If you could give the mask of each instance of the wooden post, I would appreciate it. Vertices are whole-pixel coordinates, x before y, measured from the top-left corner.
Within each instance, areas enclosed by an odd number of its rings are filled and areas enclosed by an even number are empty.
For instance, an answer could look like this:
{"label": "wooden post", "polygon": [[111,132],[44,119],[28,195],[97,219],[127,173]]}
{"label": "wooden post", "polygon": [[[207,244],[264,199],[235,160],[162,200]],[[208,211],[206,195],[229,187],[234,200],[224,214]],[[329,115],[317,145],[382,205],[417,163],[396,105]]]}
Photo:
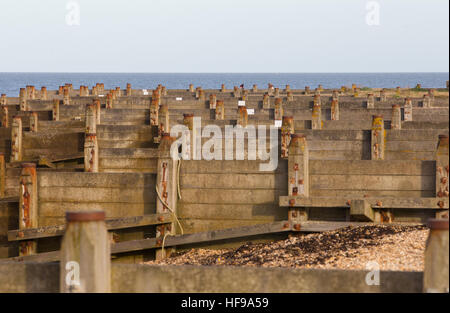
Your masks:
{"label": "wooden post", "polygon": [[428,108],[432,107],[432,104],[431,97],[427,94],[423,96],[422,107]]}
{"label": "wooden post", "polygon": [[43,100],[47,100],[48,98],[47,88],[44,86],[41,87],[40,99]]}
{"label": "wooden post", "polygon": [[[288,196],[298,196],[308,198],[309,196],[309,152],[305,135],[301,134],[293,134],[291,137],[291,141],[289,146],[288,165]],[[308,208],[297,208],[292,205],[296,203],[290,203],[290,208],[288,214],[289,220],[293,222],[294,225],[300,222],[308,219]]]}
{"label": "wooden post", "polygon": [[17,116],[13,118],[11,136],[11,162],[15,162],[22,161],[22,122],[21,117]]}
{"label": "wooden post", "polygon": [[127,83],[126,88],[126,94],[128,97],[132,95],[132,91],[131,84],[129,83]]}
{"label": "wooden post", "polygon": [[[36,228],[38,225],[38,201],[36,164],[34,163],[21,163],[22,168],[20,176],[20,185],[19,208],[19,230],[31,228]],[[37,253],[36,252],[36,241],[31,240],[29,241],[21,241],[19,248],[19,256],[25,256]]]}
{"label": "wooden post", "polygon": [[439,198],[448,198],[449,196],[449,139],[448,135],[439,135],[439,140],[436,153],[436,196]]}
{"label": "wooden post", "polygon": [[70,95],[69,88],[67,87],[64,88],[63,105],[70,105]]}
{"label": "wooden post", "polygon": [[29,118],[30,124],[30,131],[33,132],[37,132],[38,130],[38,113],[36,112],[32,112],[30,115],[30,120]]}
{"label": "wooden post", "polygon": [[224,120],[225,114],[224,115],[225,110],[224,105],[224,101],[222,100],[217,100],[216,104],[215,115],[215,119],[218,120]]}
{"label": "wooden post", "polygon": [[101,124],[101,103],[99,99],[96,99],[92,102],[94,103],[95,111],[96,120],[96,124],[99,125]]}
{"label": "wooden post", "polygon": [[385,144],[386,132],[385,132],[383,116],[381,115],[374,115],[373,118],[371,134],[371,160],[384,160],[385,154]]}
{"label": "wooden post", "polygon": [[402,124],[401,117],[401,110],[400,106],[395,104],[395,105],[392,106],[392,112],[391,125],[391,129],[401,129],[401,122]]}
{"label": "wooden post", "polygon": [[96,104],[92,103],[86,105],[85,114],[85,133],[97,134],[96,133],[96,126],[97,122],[96,115]]}
{"label": "wooden post", "polygon": [[92,172],[96,173],[99,169],[98,164],[98,145],[97,138],[96,134],[90,133],[86,133],[85,135],[84,152],[84,168],[85,172]]}
{"label": "wooden post", "polygon": [[[157,169],[157,188],[158,194],[156,206],[156,213],[167,213],[172,212],[175,216],[177,213],[177,165],[179,161],[175,160],[170,154],[170,149],[172,144],[175,140],[175,138],[169,136],[169,134],[163,134],[159,148],[159,155]],[[176,234],[175,223],[158,225],[156,234],[157,240],[157,244],[162,246],[162,244],[166,235],[172,235]],[[156,259],[159,260],[169,256],[174,252],[174,248],[166,249],[156,249]]]}
{"label": "wooden post", "polygon": [[60,117],[59,110],[60,100],[56,99],[53,100],[52,118],[53,121],[59,121]]}
{"label": "wooden post", "polygon": [[19,96],[19,100],[20,110],[23,111],[27,111],[28,107],[27,106],[27,93],[25,88],[20,88]]}
{"label": "wooden post", "polygon": [[331,103],[331,120],[339,120],[339,101],[337,99],[333,99]]}
{"label": "wooden post", "polygon": [[248,120],[248,116],[247,109],[245,106],[240,106],[239,109],[239,114],[238,123],[236,123],[244,128],[247,127]]}
{"label": "wooden post", "polygon": [[285,158],[285,160],[288,156],[288,151],[291,140],[291,135],[293,135],[295,131],[294,128],[294,121],[293,116],[284,116],[282,117],[281,138],[281,158]]}
{"label": "wooden post", "polygon": [[164,133],[170,133],[170,121],[169,108],[167,104],[164,104],[160,106],[159,113],[159,124],[158,135],[161,139]]}
{"label": "wooden post", "polygon": [[413,121],[412,102],[413,101],[409,98],[407,98],[405,99],[404,112],[404,121]]}
{"label": "wooden post", "polygon": [[105,223],[105,211],[84,211],[82,212],[66,212],[66,230],[62,241],[60,255],[60,291],[63,293],[106,293],[111,292],[111,256],[109,235]]}
{"label": "wooden post", "polygon": [[448,219],[433,219],[429,220],[428,225],[430,231],[425,250],[425,262],[423,286],[423,291],[426,293],[449,293],[449,220]]}
{"label": "wooden post", "polygon": [[370,93],[369,92],[367,99],[367,108],[370,109],[374,109],[375,99],[374,94]]}
{"label": "wooden post", "polygon": [[386,90],[384,89],[383,88],[380,92],[380,100],[381,102],[385,102],[387,99]]}
{"label": "wooden post", "polygon": [[321,105],[321,100],[320,95],[316,95],[315,94],[314,99],[312,114],[312,129],[322,129],[323,124],[322,120]]}
{"label": "wooden post", "polygon": [[158,126],[159,124],[159,119],[158,115],[159,111],[159,106],[157,98],[152,97],[150,107],[150,125],[153,126]]}
{"label": "wooden post", "polygon": [[217,98],[215,94],[211,94],[209,98],[209,108],[211,109],[215,109],[217,104]]}
{"label": "wooden post", "polygon": [[9,126],[9,115],[8,108],[5,104],[3,107],[2,105],[2,127],[8,128]]}
{"label": "wooden post", "polygon": [[268,93],[265,93],[263,96],[263,109],[267,109],[266,110],[270,108],[270,98]]}
{"label": "wooden post", "polygon": [[0,152],[0,198],[4,198],[5,197],[5,193],[6,175],[6,167],[5,156],[3,152]]}
{"label": "wooden post", "polygon": [[282,100],[281,98],[276,98],[275,101],[274,115],[274,119],[277,120],[281,121],[284,114],[284,112]]}
{"label": "wooden post", "polygon": [[183,122],[185,126],[189,129],[190,133],[190,137],[185,139],[189,141],[186,143],[187,145],[188,160],[192,160],[196,159],[195,156],[197,149],[196,133],[197,131],[194,124],[194,114],[183,114]]}
{"label": "wooden post", "polygon": [[111,93],[108,93],[106,96],[106,109],[112,109],[113,107],[113,98]]}

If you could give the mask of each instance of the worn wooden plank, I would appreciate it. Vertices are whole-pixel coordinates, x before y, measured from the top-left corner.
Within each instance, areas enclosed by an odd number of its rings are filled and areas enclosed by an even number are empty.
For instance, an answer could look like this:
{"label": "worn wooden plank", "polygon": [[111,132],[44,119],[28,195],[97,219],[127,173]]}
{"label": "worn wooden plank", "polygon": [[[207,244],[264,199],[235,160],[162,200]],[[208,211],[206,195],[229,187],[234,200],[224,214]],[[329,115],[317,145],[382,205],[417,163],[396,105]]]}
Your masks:
{"label": "worn wooden plank", "polygon": [[[369,197],[364,199],[373,207],[381,207],[377,204],[382,204],[382,207],[386,208],[405,209],[449,209],[449,202],[448,198],[401,198]],[[316,197],[305,198],[292,196],[281,196],[279,200],[279,205],[282,207],[286,207],[290,206],[297,207],[349,207],[349,203],[347,202],[353,199],[336,198]],[[440,205],[439,201],[443,201]]]}
{"label": "worn wooden plank", "polygon": [[[172,215],[168,213],[162,214],[154,214],[141,216],[107,219],[105,222],[108,230],[113,230],[129,228],[171,223],[173,219]],[[61,225],[50,226],[20,230],[14,230],[8,231],[8,240],[11,241],[25,240],[43,238],[63,236],[65,229],[65,224]]]}

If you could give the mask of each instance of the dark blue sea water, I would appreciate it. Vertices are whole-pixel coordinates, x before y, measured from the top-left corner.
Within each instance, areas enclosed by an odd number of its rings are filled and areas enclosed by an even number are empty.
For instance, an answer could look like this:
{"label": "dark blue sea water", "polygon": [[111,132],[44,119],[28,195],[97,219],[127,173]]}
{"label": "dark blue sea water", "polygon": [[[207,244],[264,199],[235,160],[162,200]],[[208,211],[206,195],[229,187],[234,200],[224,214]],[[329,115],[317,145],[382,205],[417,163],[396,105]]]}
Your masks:
{"label": "dark blue sea water", "polygon": [[321,84],[326,88],[338,88],[344,85],[349,86],[354,83],[362,87],[380,88],[415,87],[417,83],[421,83],[423,88],[445,88],[446,82],[449,78],[449,73],[203,73],[79,73],[0,73],[0,93],[5,93],[9,96],[18,96],[20,88],[30,84],[38,88],[45,85],[48,90],[53,90],[66,83],[72,83],[76,89],[81,85],[94,86],[97,82],[104,83],[107,90],[119,86],[125,89],[126,83],[131,83],[133,89],[153,89],[160,83],[170,89],[187,89],[190,83],[196,86],[201,86],[205,89],[219,89],[223,82],[230,90],[233,86],[244,84],[246,88],[250,88],[253,84],[257,84],[260,88],[266,88],[269,82],[275,86],[284,87],[287,83],[294,89],[300,89],[306,86],[314,88]]}

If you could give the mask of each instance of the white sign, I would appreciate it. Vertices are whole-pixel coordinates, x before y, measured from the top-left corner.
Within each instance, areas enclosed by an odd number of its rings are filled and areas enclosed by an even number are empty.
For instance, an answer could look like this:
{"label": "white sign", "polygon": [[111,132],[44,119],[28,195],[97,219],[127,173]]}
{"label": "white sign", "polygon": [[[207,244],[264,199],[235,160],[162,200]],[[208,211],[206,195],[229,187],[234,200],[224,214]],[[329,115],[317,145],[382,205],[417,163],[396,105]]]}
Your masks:
{"label": "white sign", "polygon": [[148,93],[147,89],[142,89],[143,95],[148,95]]}
{"label": "white sign", "polygon": [[247,114],[250,115],[254,115],[254,109],[247,109]]}
{"label": "white sign", "polygon": [[282,120],[275,120],[275,124],[273,125],[277,128],[280,128],[282,125]]}
{"label": "white sign", "polygon": [[245,101],[238,101],[238,106],[245,106],[245,104],[246,106]]}
{"label": "white sign", "polygon": [[99,97],[104,97],[104,95],[99,95]]}
{"label": "white sign", "polygon": [[182,97],[178,97],[177,96],[176,101],[182,101],[183,100]]}

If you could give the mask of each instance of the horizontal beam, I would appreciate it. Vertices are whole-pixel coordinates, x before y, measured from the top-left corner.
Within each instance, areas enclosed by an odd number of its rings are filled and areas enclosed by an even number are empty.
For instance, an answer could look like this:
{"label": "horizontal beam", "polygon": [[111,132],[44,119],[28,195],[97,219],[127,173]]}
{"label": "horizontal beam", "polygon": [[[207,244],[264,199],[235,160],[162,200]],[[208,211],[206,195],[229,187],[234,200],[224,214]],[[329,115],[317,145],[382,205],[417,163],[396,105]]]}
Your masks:
{"label": "horizontal beam", "polygon": [[[275,233],[294,231],[294,225],[287,221],[278,222],[218,230],[184,235],[168,236],[165,241],[164,246],[167,247],[198,243],[211,242],[221,240]],[[152,239],[135,240],[115,243],[111,245],[111,254],[116,254],[128,252],[133,252],[157,248],[161,248],[162,244],[161,239],[151,238]],[[317,232],[330,231],[350,226],[356,226],[369,225],[374,223],[344,222],[322,222],[308,221],[295,225],[295,231],[300,232]],[[29,256],[16,257],[0,260],[0,262],[6,261],[29,262],[50,262],[59,261],[60,251],[53,251]]]}
{"label": "horizontal beam", "polygon": [[[449,198],[399,198],[369,197],[360,199],[366,200],[373,208],[382,208],[405,209],[418,209],[445,210],[449,208]],[[351,200],[357,200],[355,199],[334,198],[318,197],[314,197],[306,198],[295,196],[281,196],[279,199],[279,207],[325,207],[323,208],[332,207],[344,207],[342,208],[350,207]]]}
{"label": "horizontal beam", "polygon": [[[106,226],[108,230],[113,230],[130,228],[147,226],[164,224],[173,222],[173,217],[169,212],[164,214],[155,214],[140,216],[119,218],[109,219],[105,220]],[[15,241],[62,236],[65,230],[65,224],[62,225],[48,226],[43,227],[8,231],[8,241]]]}

